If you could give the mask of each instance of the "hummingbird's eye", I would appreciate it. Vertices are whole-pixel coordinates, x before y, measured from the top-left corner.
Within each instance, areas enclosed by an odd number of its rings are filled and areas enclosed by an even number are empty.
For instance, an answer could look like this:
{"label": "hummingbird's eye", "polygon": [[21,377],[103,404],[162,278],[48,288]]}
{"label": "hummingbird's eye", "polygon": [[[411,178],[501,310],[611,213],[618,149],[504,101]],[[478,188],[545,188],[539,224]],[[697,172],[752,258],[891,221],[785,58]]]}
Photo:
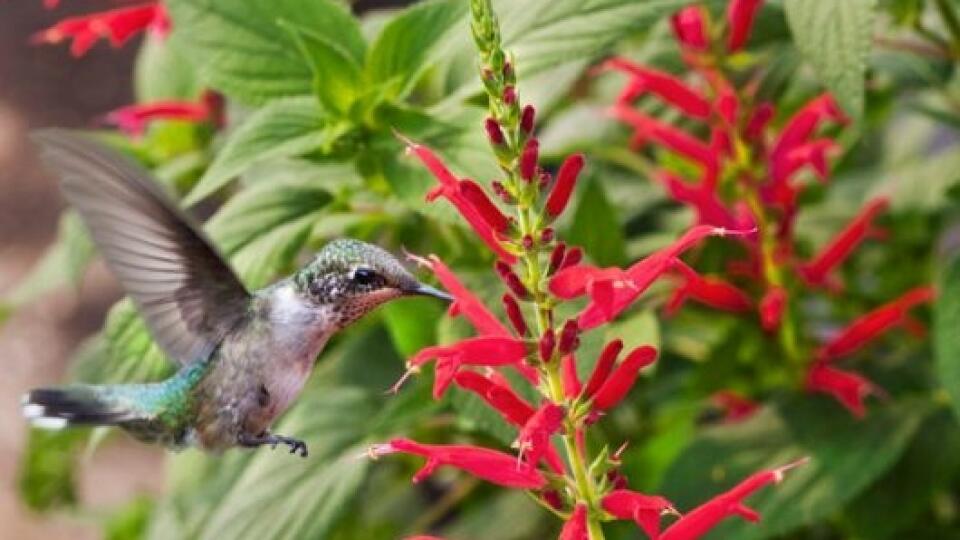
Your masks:
{"label": "hummingbird's eye", "polygon": [[372,285],[378,278],[378,276],[374,270],[366,267],[359,267],[354,270],[352,278],[354,282],[360,285]]}

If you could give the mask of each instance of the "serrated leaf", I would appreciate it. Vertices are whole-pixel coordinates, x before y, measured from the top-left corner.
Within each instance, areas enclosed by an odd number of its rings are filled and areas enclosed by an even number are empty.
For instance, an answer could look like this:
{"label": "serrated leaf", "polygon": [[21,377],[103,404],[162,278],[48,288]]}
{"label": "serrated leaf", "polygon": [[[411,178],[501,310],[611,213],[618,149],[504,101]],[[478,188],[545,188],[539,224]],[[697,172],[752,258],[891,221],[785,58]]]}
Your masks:
{"label": "serrated leaf", "polygon": [[855,419],[835,403],[823,397],[798,396],[778,405],[765,407],[748,420],[738,424],[724,425],[706,430],[687,448],[668,471],[661,491],[683,511],[688,510],[730,487],[754,472],[783,465],[805,456],[810,457],[810,462],[790,474],[781,485],[763,490],[748,500],[747,504],[764,516],[759,524],[731,518],[713,530],[706,538],[749,540],[781,536],[800,527],[830,516],[859,494],[896,463],[930,409],[928,405],[917,402],[899,403],[872,407],[865,419]]}
{"label": "serrated leaf", "polygon": [[192,205],[217,191],[254,164],[270,159],[298,157],[318,149],[328,141],[323,112],[316,100],[308,96],[276,100],[255,112],[231,134],[211,165],[184,201],[185,205]]}
{"label": "serrated leaf", "polygon": [[327,113],[332,116],[341,116],[348,112],[361,93],[362,72],[360,64],[345,50],[337,44],[305,27],[293,21],[283,20],[279,23],[293,35],[299,49],[313,72],[313,89]]}
{"label": "serrated leaf", "polygon": [[173,38],[188,52],[197,70],[207,85],[243,103],[260,104],[274,98],[309,94],[313,85],[313,74],[290,33],[278,25],[279,20],[295,21],[340,46],[358,62],[362,62],[366,46],[356,21],[342,6],[328,0],[251,0],[242,2],[214,0],[171,0],[166,3],[173,19]]}
{"label": "serrated leaf", "polygon": [[875,0],[784,0],[787,19],[797,47],[845,111],[856,119],[862,115],[864,103],[864,81],[867,60],[872,44]]}
{"label": "serrated leaf", "polygon": [[466,23],[464,19],[467,3],[460,0],[432,0],[417,4],[403,11],[389,21],[380,32],[368,52],[365,69],[367,78],[371,83],[389,86],[391,97],[402,98],[408,94],[419,77],[431,64],[451,30],[462,22],[462,32],[466,34]]}
{"label": "serrated leaf", "polygon": [[155,32],[147,32],[134,65],[134,92],[139,103],[148,102],[166,99],[194,99],[200,94],[202,87],[191,63],[176,45],[175,40],[169,40]]}

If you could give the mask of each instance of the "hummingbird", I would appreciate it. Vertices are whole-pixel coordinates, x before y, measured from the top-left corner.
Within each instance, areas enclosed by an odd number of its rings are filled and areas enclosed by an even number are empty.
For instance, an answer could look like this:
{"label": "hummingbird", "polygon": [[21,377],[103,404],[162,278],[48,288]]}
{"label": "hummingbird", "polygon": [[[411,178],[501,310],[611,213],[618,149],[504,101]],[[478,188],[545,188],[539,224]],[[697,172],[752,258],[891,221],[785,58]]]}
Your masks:
{"label": "hummingbird", "polygon": [[142,441],[177,449],[192,447],[216,453],[235,447],[284,446],[306,458],[308,451],[305,441],[271,432],[269,427],[298,397],[328,339],[378,306],[397,298],[419,295],[452,301],[451,295],[418,281],[393,255],[375,245],[352,239],[331,240],[300,271],[260,290],[250,293],[202,230],[174,203],[142,167],[88,137],[55,128],[34,133],[44,164],[61,178],[61,188],[68,202],[77,210],[107,264],[137,308],[156,342],[180,368],[167,380],[147,384],[75,385],[30,390],[22,399],[22,413],[36,426],[56,429],[74,425],[117,426]]}

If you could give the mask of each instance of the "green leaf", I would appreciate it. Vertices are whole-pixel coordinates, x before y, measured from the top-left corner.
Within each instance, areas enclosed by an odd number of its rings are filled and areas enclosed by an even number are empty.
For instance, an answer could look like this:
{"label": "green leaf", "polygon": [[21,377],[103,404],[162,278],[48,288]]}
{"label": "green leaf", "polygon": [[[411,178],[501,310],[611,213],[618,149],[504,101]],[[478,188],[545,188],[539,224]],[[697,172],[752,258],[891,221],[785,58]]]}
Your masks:
{"label": "green leaf", "polygon": [[173,19],[173,36],[181,50],[188,51],[197,71],[208,85],[243,103],[260,104],[277,97],[303,95],[312,92],[313,73],[299,51],[296,42],[289,32],[278,25],[279,20],[295,21],[331,42],[336,43],[356,61],[362,62],[365,52],[365,44],[356,20],[341,6],[328,0],[252,0],[246,1],[196,0],[171,0],[166,3]]}
{"label": "green leaf", "polygon": [[81,430],[52,431],[30,428],[18,473],[18,486],[21,500],[31,509],[39,511],[49,510],[57,507],[74,504],[76,500],[75,469],[74,470],[75,450],[86,437],[87,433]]}
{"label": "green leaf", "polygon": [[600,266],[622,265],[626,258],[623,228],[616,210],[608,199],[603,186],[599,181],[591,177],[587,183],[579,199],[579,203],[573,218],[573,223],[568,233],[568,243],[582,246],[587,254]]}
{"label": "green leaf", "polygon": [[72,212],[67,212],[60,217],[58,236],[55,244],[47,250],[43,257],[31,270],[28,276],[13,289],[4,300],[11,308],[30,301],[54,289],[67,285],[78,287],[84,276],[88,265],[94,254],[93,245],[79,217]]}
{"label": "green leaf", "polygon": [[200,94],[202,87],[190,61],[178,47],[176,41],[167,39],[155,32],[147,32],[134,66],[134,91],[138,102],[148,102],[166,99],[194,99]]}
{"label": "green leaf", "polygon": [[863,112],[864,98],[864,81],[867,60],[872,44],[875,0],[784,0],[787,17],[797,47],[845,111],[857,120]]}
{"label": "green leaf", "polygon": [[396,349],[404,357],[409,357],[422,348],[436,342],[436,328],[437,322],[444,312],[441,303],[429,298],[413,298],[389,303],[382,308],[385,324]]}
{"label": "green leaf", "polygon": [[348,112],[360,94],[362,73],[360,64],[346,51],[337,44],[292,21],[283,20],[279,23],[293,35],[298,47],[312,69],[314,92],[327,112],[333,116],[341,116]]}
{"label": "green leaf", "polygon": [[82,363],[91,367],[79,373],[84,376],[84,382],[95,383],[140,383],[160,380],[173,373],[173,365],[162,350],[153,340],[145,324],[128,298],[124,299],[113,306],[107,316],[103,331],[103,344],[102,348],[94,343],[90,349],[83,349],[77,353],[90,359]]}
{"label": "green leaf", "polygon": [[464,16],[467,4],[461,0],[429,0],[415,5],[403,11],[386,24],[369,50],[365,67],[367,78],[373,84],[387,85],[392,91],[388,94],[399,98],[406,96],[412,89],[418,78],[435,60],[452,28],[462,26],[461,30],[464,35],[468,32]]}
{"label": "green leaf", "polygon": [[297,256],[309,237],[312,229],[321,218],[323,209],[331,202],[332,196],[319,184],[288,180],[283,182],[261,183],[248,187],[230,199],[208,223],[208,230],[231,260],[232,266],[247,286],[252,289],[262,287],[282,273],[290,271]]}
{"label": "green leaf", "polygon": [[738,518],[728,519],[707,538],[735,538],[745,540],[782,536],[799,527],[828,517],[859,494],[897,462],[930,409],[926,404],[911,402],[872,407],[865,419],[856,419],[826,397],[797,396],[784,403],[764,408],[746,422],[707,429],[689,446],[668,471],[661,491],[684,512],[736,484],[754,472],[783,465],[805,456],[810,457],[810,462],[789,474],[781,485],[767,488],[748,499],[747,503],[764,517],[760,523],[750,523]]}
{"label": "green leaf", "polygon": [[329,141],[329,135],[325,130],[324,114],[318,103],[312,97],[303,96],[274,101],[254,113],[231,134],[211,165],[184,201],[185,205],[192,205],[217,191],[253,164],[271,159],[298,157],[316,150]]}
{"label": "green leaf", "polygon": [[937,374],[940,382],[950,399],[954,411],[960,419],[960,331],[960,271],[960,257],[953,257],[947,264],[941,273],[940,290],[934,309],[934,342]]}

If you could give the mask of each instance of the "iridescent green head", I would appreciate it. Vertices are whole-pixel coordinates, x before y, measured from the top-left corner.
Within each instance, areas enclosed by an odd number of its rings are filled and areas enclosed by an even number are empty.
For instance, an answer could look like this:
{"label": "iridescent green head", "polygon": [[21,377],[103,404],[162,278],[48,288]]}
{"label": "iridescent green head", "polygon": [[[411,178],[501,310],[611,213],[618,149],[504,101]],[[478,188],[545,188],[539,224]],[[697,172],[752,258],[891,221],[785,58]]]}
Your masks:
{"label": "iridescent green head", "polygon": [[392,255],[378,246],[351,239],[339,239],[330,242],[321,249],[313,260],[294,276],[294,282],[303,295],[316,304],[333,307],[345,324],[351,322],[383,303],[402,296],[419,295],[431,296],[449,301],[453,299],[448,294],[421,283]]}

